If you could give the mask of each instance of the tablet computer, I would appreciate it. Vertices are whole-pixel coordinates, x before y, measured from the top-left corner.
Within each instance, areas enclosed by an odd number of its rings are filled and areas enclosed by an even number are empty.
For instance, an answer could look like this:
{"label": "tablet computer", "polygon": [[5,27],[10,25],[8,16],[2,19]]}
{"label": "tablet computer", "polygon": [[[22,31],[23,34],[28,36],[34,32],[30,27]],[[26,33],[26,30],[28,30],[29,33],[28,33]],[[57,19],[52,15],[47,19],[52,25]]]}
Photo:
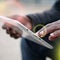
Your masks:
{"label": "tablet computer", "polygon": [[38,36],[29,29],[26,27],[21,23],[16,20],[6,17],[2,16],[0,16],[0,21],[4,22],[2,23],[6,22],[12,25],[13,29],[19,32],[23,31],[21,32],[23,32],[22,37],[23,37],[38,44],[46,47],[50,49],[53,49],[53,46],[48,43],[40,37]]}

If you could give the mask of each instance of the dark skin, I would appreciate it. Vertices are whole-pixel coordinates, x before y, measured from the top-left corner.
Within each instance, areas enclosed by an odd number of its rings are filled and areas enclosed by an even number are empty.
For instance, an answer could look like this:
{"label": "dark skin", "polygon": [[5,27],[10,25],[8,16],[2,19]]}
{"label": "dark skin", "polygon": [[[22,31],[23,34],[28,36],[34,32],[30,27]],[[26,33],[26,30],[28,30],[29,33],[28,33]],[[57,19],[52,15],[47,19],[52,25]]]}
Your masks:
{"label": "dark skin", "polygon": [[[52,41],[57,38],[60,37],[60,20],[53,22],[46,25],[46,34],[45,35],[49,34],[50,32],[50,36],[48,37],[50,41],[51,40]],[[32,24],[31,20],[27,17],[26,16],[22,16],[14,15],[14,16],[9,17],[13,19],[14,19],[20,22],[24,25],[31,30],[32,30]],[[11,25],[7,23],[6,22],[3,26],[3,29],[5,29],[7,33],[8,34],[12,37],[16,39],[20,37],[21,37],[21,36],[23,32],[21,30],[21,33],[20,33],[15,30],[13,30]],[[42,37],[40,36],[44,37],[44,32],[45,34],[44,30],[44,26],[41,30],[40,28],[40,32],[38,32],[38,36],[39,36]]]}
{"label": "dark skin", "polygon": [[[45,26],[47,31],[46,30],[46,35],[50,33],[50,36],[48,37],[50,41],[51,40],[52,41],[59,37],[60,37],[60,20],[53,22],[48,24]],[[43,36],[44,32],[44,29],[42,28],[40,33],[39,31],[39,36]]]}
{"label": "dark skin", "polygon": [[[11,36],[9,37],[12,37],[16,39],[20,37],[21,37],[23,32],[21,30],[20,34],[18,31],[12,29],[12,25],[11,25],[7,23],[6,23],[1,27],[7,31],[5,32]],[[32,30],[32,25],[30,19],[29,19],[25,16],[20,16],[16,15],[8,17],[16,20],[20,22],[25,26],[31,30]]]}

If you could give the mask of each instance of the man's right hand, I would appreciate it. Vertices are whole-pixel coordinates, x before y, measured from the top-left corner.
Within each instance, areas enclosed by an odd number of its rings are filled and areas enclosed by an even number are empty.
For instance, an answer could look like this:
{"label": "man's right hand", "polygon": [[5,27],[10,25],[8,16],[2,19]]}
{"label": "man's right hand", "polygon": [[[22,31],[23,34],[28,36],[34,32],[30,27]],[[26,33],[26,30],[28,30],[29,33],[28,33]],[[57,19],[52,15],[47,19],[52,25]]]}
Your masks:
{"label": "man's right hand", "polygon": [[[1,27],[6,30],[7,34],[8,34],[12,37],[16,39],[20,37],[21,37],[23,32],[21,31],[20,33],[17,31],[13,29],[12,30],[12,25],[11,25],[7,23],[6,23]],[[29,18],[25,16],[22,16],[14,15],[8,18],[14,19],[20,22],[24,25],[31,30],[32,30],[32,24]]]}

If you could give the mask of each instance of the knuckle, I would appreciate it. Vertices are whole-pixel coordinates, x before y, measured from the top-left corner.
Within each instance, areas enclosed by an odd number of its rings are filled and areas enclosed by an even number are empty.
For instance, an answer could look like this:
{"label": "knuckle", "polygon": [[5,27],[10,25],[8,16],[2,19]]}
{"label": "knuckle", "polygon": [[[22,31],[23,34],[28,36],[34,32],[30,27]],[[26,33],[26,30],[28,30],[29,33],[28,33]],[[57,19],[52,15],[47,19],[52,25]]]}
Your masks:
{"label": "knuckle", "polygon": [[48,27],[52,24],[50,23],[45,26]]}
{"label": "knuckle", "polygon": [[7,28],[4,24],[2,27],[2,29],[6,29]]}

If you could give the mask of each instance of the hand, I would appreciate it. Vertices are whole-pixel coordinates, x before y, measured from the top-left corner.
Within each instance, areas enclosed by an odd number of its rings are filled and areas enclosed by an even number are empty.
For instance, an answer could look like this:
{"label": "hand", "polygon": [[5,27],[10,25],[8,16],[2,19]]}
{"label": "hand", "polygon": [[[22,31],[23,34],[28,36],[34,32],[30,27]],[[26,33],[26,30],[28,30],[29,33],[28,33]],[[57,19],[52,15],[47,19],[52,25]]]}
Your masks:
{"label": "hand", "polygon": [[[13,29],[12,30],[12,25],[11,25],[7,23],[6,23],[1,27],[6,30],[6,33],[10,35],[10,36],[15,38],[16,39],[20,37],[21,37],[23,32],[21,31],[20,33],[17,31]],[[15,15],[8,18],[14,19],[20,22],[24,25],[31,30],[32,29],[32,25],[30,19],[28,17],[24,16],[21,16]]]}
{"label": "hand", "polygon": [[[42,36],[43,38],[45,33],[46,35],[49,34],[50,34],[49,39],[49,40],[53,40],[52,41],[57,38],[60,37],[60,20],[59,20],[57,21],[56,21],[52,23],[46,25],[44,30],[44,26],[40,31],[39,33],[38,31],[38,35],[41,37]],[[46,30],[46,32],[43,31]]]}

